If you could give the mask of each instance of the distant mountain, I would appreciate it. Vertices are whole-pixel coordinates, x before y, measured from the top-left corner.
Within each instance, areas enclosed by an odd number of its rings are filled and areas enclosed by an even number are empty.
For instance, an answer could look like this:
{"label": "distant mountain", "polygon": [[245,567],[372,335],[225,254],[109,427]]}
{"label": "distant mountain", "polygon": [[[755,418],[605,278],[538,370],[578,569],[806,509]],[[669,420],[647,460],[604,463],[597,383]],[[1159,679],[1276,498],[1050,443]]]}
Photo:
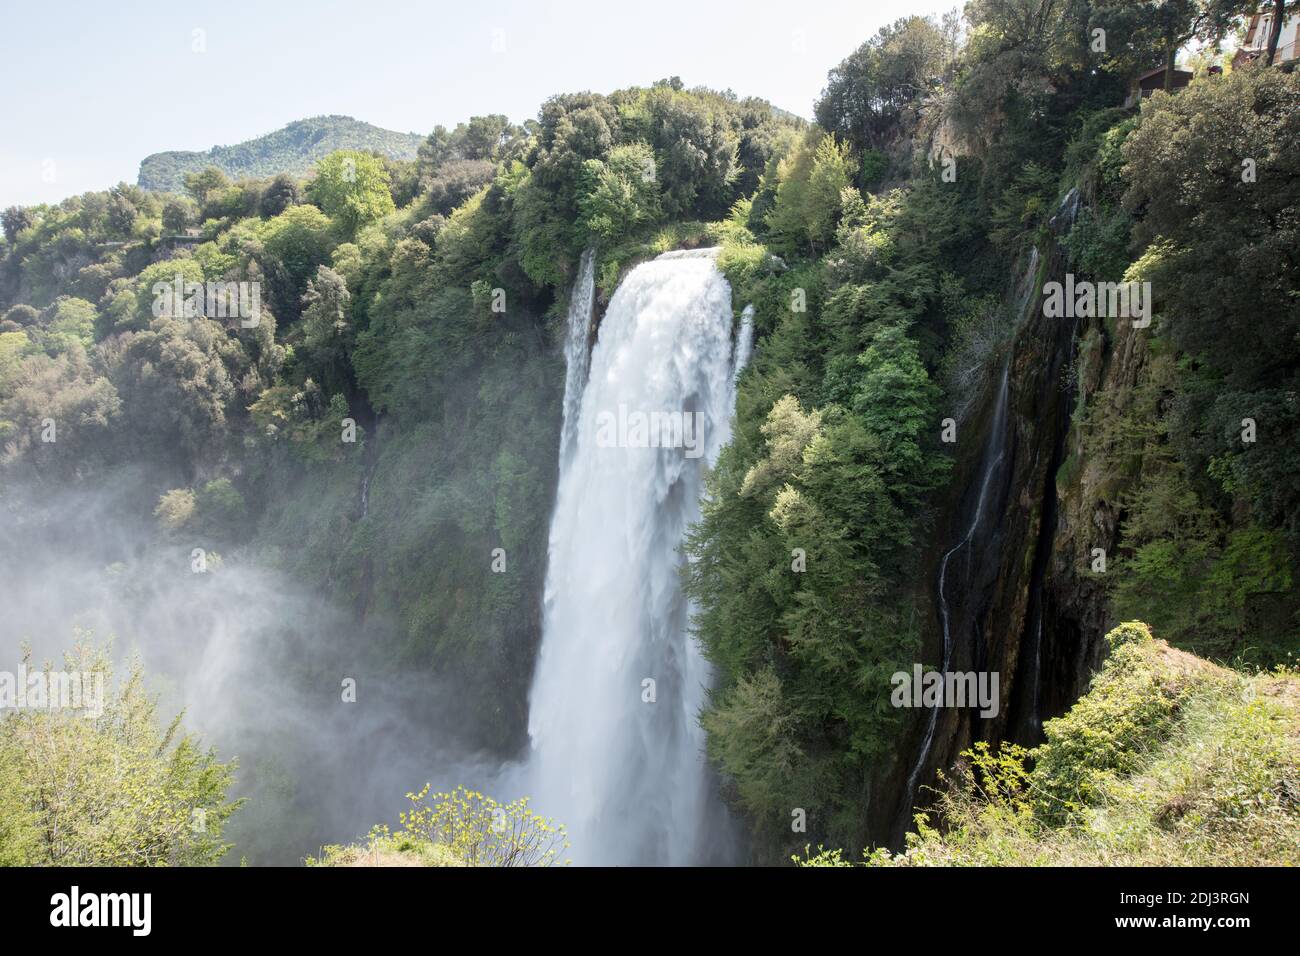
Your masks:
{"label": "distant mountain", "polygon": [[232,178],[270,176],[284,171],[299,176],[306,174],[316,161],[338,149],[377,151],[395,159],[413,159],[424,135],[386,130],[346,116],[330,115],[295,121],[272,133],[232,146],[215,146],[206,152],[171,151],[152,154],[141,162],[138,183],[143,188],[164,191],[181,191],[184,174],[215,165]]}

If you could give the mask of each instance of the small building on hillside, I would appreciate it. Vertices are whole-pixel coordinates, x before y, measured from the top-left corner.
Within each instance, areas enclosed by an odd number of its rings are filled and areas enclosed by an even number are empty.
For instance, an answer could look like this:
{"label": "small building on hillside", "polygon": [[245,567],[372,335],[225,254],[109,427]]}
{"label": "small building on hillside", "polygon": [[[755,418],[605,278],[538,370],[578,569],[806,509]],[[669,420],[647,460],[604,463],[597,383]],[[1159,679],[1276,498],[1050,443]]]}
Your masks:
{"label": "small building on hillside", "polygon": [[[1150,97],[1157,91],[1165,89],[1165,67],[1161,66],[1148,71],[1134,78],[1130,83],[1128,95],[1124,103],[1125,108],[1133,107],[1139,104],[1140,100]],[[1175,68],[1170,86],[1170,92],[1175,92],[1188,86],[1194,75],[1191,71]]]}
{"label": "small building on hillside", "polygon": [[[1233,67],[1249,62],[1264,62],[1273,25],[1273,13],[1256,13],[1251,18],[1244,41],[1233,57]],[[1276,50],[1273,65],[1293,68],[1300,55],[1298,44],[1300,37],[1300,14],[1293,13],[1284,17],[1282,29]]]}

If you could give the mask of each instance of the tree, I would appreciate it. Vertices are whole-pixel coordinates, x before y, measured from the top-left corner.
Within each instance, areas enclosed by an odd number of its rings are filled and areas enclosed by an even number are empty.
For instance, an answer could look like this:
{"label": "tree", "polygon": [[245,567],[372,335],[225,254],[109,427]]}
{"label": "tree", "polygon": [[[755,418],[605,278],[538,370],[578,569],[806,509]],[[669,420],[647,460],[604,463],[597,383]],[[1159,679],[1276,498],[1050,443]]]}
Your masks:
{"label": "tree", "polygon": [[[80,644],[62,660],[64,673],[80,676],[100,689],[99,709],[56,707],[10,711],[0,722],[0,860],[10,864],[33,866],[191,866],[216,864],[231,845],[221,841],[226,822],[241,804],[226,799],[236,765],[220,762],[192,736],[181,731],[179,716],[165,727],[157,722],[156,700],[146,694],[139,662],[132,662],[124,680],[116,684],[107,651]],[[34,668],[27,654],[28,669],[49,675],[51,667]]]}
{"label": "tree", "polygon": [[451,159],[438,166],[435,172],[421,182],[421,189],[425,193],[428,208],[438,214],[448,215],[483,187],[493,180],[497,166],[488,159]]}
{"label": "tree", "polygon": [[123,192],[115,190],[110,193],[107,215],[107,224],[111,234],[121,237],[131,237],[139,212],[128,195]]}
{"label": "tree", "polygon": [[11,245],[17,242],[18,235],[35,224],[35,217],[30,209],[17,206],[9,206],[0,216],[0,225],[3,229],[6,240]]}
{"label": "tree", "polygon": [[303,297],[303,315],[302,320],[303,348],[310,366],[319,373],[317,377],[328,393],[346,385],[347,361],[353,347],[355,335],[350,319],[351,298],[344,279],[331,268],[321,265]]}
{"label": "tree", "polygon": [[451,132],[441,125],[436,127],[419,147],[417,158],[419,176],[423,180],[433,177],[444,163],[455,161],[487,161],[491,163],[514,158],[527,138],[527,130],[511,123],[506,116],[499,114],[471,117],[468,123],[461,123]]}
{"label": "tree", "polygon": [[586,160],[578,205],[586,228],[606,242],[612,243],[659,219],[661,210],[654,154],[649,145],[638,143],[613,148],[606,163],[596,159]]}
{"label": "tree", "polygon": [[188,228],[197,222],[199,211],[195,202],[187,197],[176,196],[170,199],[165,204],[162,217],[162,224],[164,232],[175,235],[184,233]]}
{"label": "tree", "polygon": [[395,207],[389,188],[389,177],[381,161],[375,156],[362,152],[341,150],[331,154],[318,164],[315,177],[308,183],[307,197],[323,211],[338,222],[348,237],[354,236],[359,228],[377,220],[394,211]]}
{"label": "tree", "polygon": [[[737,197],[732,187],[740,173],[739,158],[740,139],[731,121],[731,104],[702,93],[681,91],[668,85],[658,85],[644,93],[637,107],[649,120],[642,128],[644,136],[654,148],[664,211],[669,217],[698,216],[713,217],[723,214]],[[623,105],[623,112],[629,113],[628,105]]]}
{"label": "tree", "polygon": [[52,354],[68,349],[74,340],[84,348],[90,346],[94,333],[96,310],[92,303],[72,296],[60,296],[42,314],[40,323],[43,329],[43,346]]}
{"label": "tree", "polygon": [[[92,367],[80,342],[74,341],[52,355],[43,351],[27,354],[5,373],[4,393],[0,395],[0,433],[6,444],[1,462],[25,457],[37,473],[48,477],[86,474],[99,460],[110,459],[120,451],[112,437],[122,406],[117,389]],[[57,441],[41,441],[44,424],[51,420],[57,425]],[[13,335],[27,336],[21,333],[6,333],[6,338]]]}
{"label": "tree", "polygon": [[901,19],[881,30],[829,73],[826,86],[814,109],[819,126],[848,143],[857,154],[882,147],[907,106],[918,103],[935,90],[944,71],[951,47],[941,31],[928,17],[913,16]]}
{"label": "tree", "polygon": [[285,173],[279,173],[267,185],[260,198],[258,212],[264,218],[274,218],[290,207],[301,202],[301,193],[297,181],[291,176]]}
{"label": "tree", "polygon": [[814,254],[825,248],[834,237],[840,211],[842,192],[851,186],[853,174],[847,145],[836,141],[834,137],[811,134],[801,148],[781,162],[778,169],[779,184],[774,205],[767,217],[767,225],[775,245],[787,251]]}
{"label": "tree", "polygon": [[[1175,97],[1158,96],[1144,103],[1139,123],[1123,145],[1126,208],[1139,217],[1134,236],[1146,249],[1127,276],[1151,282],[1160,333],[1195,361],[1196,374],[1186,374],[1170,431],[1201,490],[1251,502],[1256,518],[1266,527],[1281,527],[1300,541],[1300,412],[1294,398],[1300,383],[1300,318],[1295,307],[1300,281],[1300,158],[1293,146],[1300,137],[1300,77],[1272,69],[1244,70],[1195,82]],[[1262,430],[1258,442],[1241,441],[1242,418],[1256,418]]]}
{"label": "tree", "polygon": [[126,343],[112,377],[122,398],[123,412],[130,427],[129,436],[138,446],[189,466],[219,452],[229,435],[229,417],[242,416],[244,409],[240,388],[251,365],[241,341],[229,335],[221,323],[204,318],[155,317],[146,331],[135,334]]}
{"label": "tree", "polygon": [[271,286],[277,314],[288,317],[296,314],[308,282],[320,266],[328,263],[335,243],[333,226],[329,218],[315,205],[295,205],[262,225],[258,231],[260,244],[255,253]]}
{"label": "tree", "polygon": [[209,166],[200,171],[186,174],[184,178],[185,188],[200,206],[204,205],[211,194],[226,188],[229,184],[229,180],[222,170],[214,166]]}
{"label": "tree", "polygon": [[458,127],[452,137],[453,148],[463,159],[497,160],[503,149],[511,139],[519,134],[519,129],[511,124],[506,116],[499,114],[472,117],[469,122]]}
{"label": "tree", "polygon": [[1153,65],[1157,60],[1165,68],[1164,88],[1171,91],[1178,51],[1191,40],[1217,41],[1225,35],[1234,21],[1254,7],[1258,0],[1095,0],[1094,21],[1107,31],[1108,43],[1114,43],[1112,62],[1126,73],[1131,74]]}
{"label": "tree", "polygon": [[3,321],[12,322],[20,326],[34,326],[38,324],[40,312],[32,306],[24,304],[16,304],[4,314]]}

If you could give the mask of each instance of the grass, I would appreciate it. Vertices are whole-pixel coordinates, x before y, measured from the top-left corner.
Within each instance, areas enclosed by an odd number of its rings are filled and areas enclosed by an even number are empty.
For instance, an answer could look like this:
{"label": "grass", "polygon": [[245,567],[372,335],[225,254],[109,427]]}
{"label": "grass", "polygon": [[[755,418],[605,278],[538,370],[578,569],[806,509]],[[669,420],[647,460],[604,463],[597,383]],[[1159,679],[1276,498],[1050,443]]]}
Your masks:
{"label": "grass", "polygon": [[345,846],[334,845],[323,847],[319,856],[306,859],[306,865],[322,867],[459,867],[468,865],[457,857],[449,847],[440,843],[417,839],[405,834],[375,838],[368,846],[349,845]]}

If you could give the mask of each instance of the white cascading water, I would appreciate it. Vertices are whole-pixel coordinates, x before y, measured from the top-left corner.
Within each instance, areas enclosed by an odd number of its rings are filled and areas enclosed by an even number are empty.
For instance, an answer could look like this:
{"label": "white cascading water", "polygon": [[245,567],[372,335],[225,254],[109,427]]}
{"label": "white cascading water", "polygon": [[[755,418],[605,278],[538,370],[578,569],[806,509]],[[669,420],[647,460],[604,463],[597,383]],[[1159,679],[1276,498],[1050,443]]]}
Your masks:
{"label": "white cascading water", "polygon": [[747,365],[752,353],[754,329],[753,324],[754,306],[750,304],[743,309],[741,317],[741,328],[737,334],[733,364],[733,386],[741,373]]}
{"label": "white cascading water", "polygon": [[[716,839],[720,811],[708,779],[698,718],[709,682],[709,668],[689,632],[690,607],[680,588],[681,546],[687,528],[699,518],[704,475],[729,437],[738,367],[733,359],[731,289],[714,265],[714,250],[666,254],[633,269],[616,290],[601,324],[586,378],[586,335],[570,331],[567,348],[570,386],[581,389],[581,400],[566,401],[564,429],[573,440],[562,455],[556,507],[550,533],[542,643],[530,700],[531,751],[524,776],[535,810],[568,826],[574,863],[680,865],[699,862]],[[621,412],[699,414],[703,432],[698,455],[683,447],[611,447],[600,435],[600,422]],[[752,322],[736,343],[735,359],[744,361],[752,342]]]}
{"label": "white cascading water", "polygon": [[587,379],[589,354],[588,348],[594,296],[594,271],[596,250],[590,247],[582,255],[577,276],[568,307],[565,349],[566,371],[560,451],[561,463],[567,461],[578,419],[577,409]]}

